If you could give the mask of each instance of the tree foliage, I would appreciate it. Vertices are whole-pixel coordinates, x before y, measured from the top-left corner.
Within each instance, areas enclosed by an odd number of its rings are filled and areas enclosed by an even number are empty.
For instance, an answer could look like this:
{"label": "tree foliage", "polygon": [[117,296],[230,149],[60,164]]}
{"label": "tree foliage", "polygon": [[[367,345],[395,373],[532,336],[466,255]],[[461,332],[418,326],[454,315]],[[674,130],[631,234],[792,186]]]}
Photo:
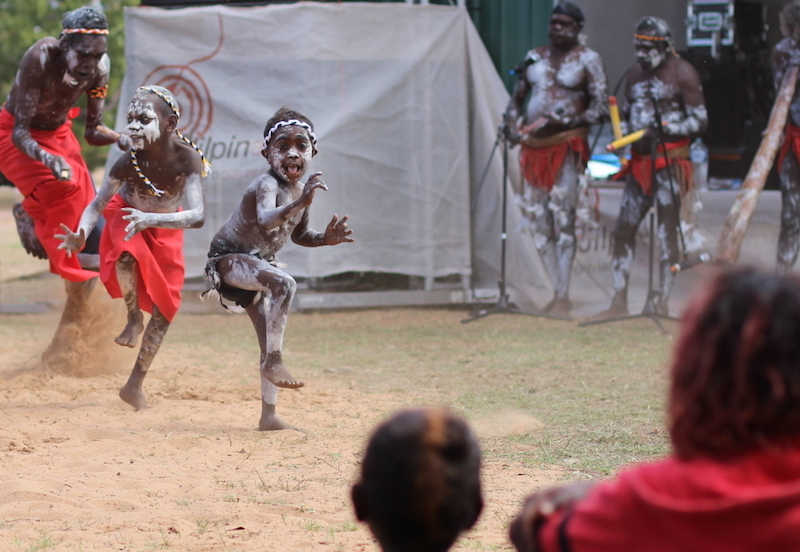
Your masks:
{"label": "tree foliage", "polygon": [[[124,46],[124,8],[139,5],[139,0],[0,0],[0,11],[3,15],[0,19],[0,92],[2,99],[6,97],[14,80],[19,62],[26,50],[38,40],[47,36],[58,37],[62,28],[61,24],[63,14],[74,9],[87,5],[102,9],[107,18],[109,27],[108,52],[111,59],[111,72],[105,118],[107,124],[113,127],[117,107],[119,103],[119,87],[125,71]],[[103,165],[109,147],[100,148],[86,145],[82,137],[85,121],[81,116],[74,127],[84,149],[84,156],[91,169]]]}

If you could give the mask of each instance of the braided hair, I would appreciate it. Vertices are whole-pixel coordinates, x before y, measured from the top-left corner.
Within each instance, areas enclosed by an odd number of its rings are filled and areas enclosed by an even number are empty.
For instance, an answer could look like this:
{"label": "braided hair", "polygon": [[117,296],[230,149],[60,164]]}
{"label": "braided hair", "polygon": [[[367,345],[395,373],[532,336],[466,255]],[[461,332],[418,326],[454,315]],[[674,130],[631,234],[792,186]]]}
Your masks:
{"label": "braided hair", "polygon": [[435,409],[417,409],[400,412],[378,427],[370,439],[362,465],[360,480],[352,488],[352,497],[358,519],[366,522],[383,548],[435,552],[446,551],[463,531],[475,524],[483,505],[479,475],[480,465],[480,451],[476,440],[465,421],[447,410]]}

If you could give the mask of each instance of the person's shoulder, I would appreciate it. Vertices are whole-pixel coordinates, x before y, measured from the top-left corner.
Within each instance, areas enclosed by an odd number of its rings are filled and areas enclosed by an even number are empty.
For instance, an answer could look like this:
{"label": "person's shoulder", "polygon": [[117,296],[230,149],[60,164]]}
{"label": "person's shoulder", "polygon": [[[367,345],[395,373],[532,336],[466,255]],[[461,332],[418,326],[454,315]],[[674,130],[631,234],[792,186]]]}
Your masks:
{"label": "person's shoulder", "polygon": [[59,41],[53,37],[48,36],[38,40],[29,47],[23,57],[23,63],[27,60],[31,60],[36,63],[45,66],[50,60],[54,54],[61,50],[60,49]]}
{"label": "person's shoulder", "polygon": [[171,143],[173,147],[173,159],[176,166],[183,167],[183,170],[191,172],[200,172],[202,167],[202,162],[200,154],[195,148],[178,138],[174,137]]}
{"label": "person's shoulder", "polygon": [[108,178],[123,181],[131,177],[131,176],[135,171],[131,157],[130,152],[126,152],[118,157],[113,163],[108,172]]}
{"label": "person's shoulder", "polygon": [[549,57],[550,53],[549,45],[543,45],[537,47],[530,50],[529,51],[526,57],[536,59],[536,58],[540,59],[545,57]]}
{"label": "person's shoulder", "polygon": [[694,66],[688,61],[679,56],[671,56],[667,59],[673,64],[680,78],[690,78],[699,80],[699,74]]}
{"label": "person's shoulder", "polygon": [[602,62],[601,55],[596,51],[584,45],[578,45],[575,50],[575,51],[579,53],[582,59],[588,63],[598,62]]}
{"label": "person's shoulder", "polygon": [[265,171],[254,178],[248,185],[244,192],[245,195],[252,194],[257,194],[263,192],[269,192],[277,189],[278,185],[277,181],[270,171]]}
{"label": "person's shoulder", "polygon": [[626,84],[631,85],[644,80],[647,78],[644,72],[644,70],[639,63],[633,63],[626,72]]}

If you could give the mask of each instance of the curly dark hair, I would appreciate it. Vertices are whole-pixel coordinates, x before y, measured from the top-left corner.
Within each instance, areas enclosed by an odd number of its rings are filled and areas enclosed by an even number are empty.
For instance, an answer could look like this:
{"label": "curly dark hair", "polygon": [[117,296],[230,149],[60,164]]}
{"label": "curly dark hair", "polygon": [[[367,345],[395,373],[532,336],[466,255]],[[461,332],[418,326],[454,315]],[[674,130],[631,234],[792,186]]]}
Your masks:
{"label": "curly dark hair", "polygon": [[[62,29],[108,29],[107,20],[103,12],[95,8],[85,6],[63,14],[62,22]],[[69,44],[80,36],[79,34],[66,34],[65,38]]]}
{"label": "curly dark hair", "polygon": [[707,290],[688,307],[675,351],[671,371],[671,387],[668,411],[670,433],[675,453],[685,459],[702,456],[726,460],[765,446],[779,446],[786,440],[800,436],[800,279],[761,271],[751,268],[741,268],[718,275]]}
{"label": "curly dark hair", "polygon": [[366,522],[383,548],[393,550],[446,551],[464,530],[469,529],[476,521],[483,506],[480,479],[480,451],[476,440],[465,421],[447,410],[435,409],[416,409],[401,412],[379,426],[370,439],[362,466],[360,480],[353,486],[352,497],[358,519]]}
{"label": "curly dark hair", "polygon": [[294,119],[299,120],[309,125],[313,131],[314,127],[313,123],[304,115],[287,107],[281,107],[266,123],[262,136],[265,137],[271,128],[278,122]]}

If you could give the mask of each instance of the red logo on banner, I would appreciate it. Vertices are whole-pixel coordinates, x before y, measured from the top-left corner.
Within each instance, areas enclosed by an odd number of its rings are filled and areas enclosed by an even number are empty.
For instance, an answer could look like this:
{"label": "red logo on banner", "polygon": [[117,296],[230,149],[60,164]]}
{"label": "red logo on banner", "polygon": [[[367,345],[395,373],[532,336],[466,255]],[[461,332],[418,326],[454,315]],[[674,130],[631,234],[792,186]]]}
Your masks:
{"label": "red logo on banner", "polygon": [[162,86],[170,90],[178,102],[181,112],[179,129],[183,134],[196,140],[205,136],[213,123],[213,101],[209,90],[203,77],[191,65],[212,59],[221,49],[224,39],[222,17],[218,15],[219,31],[219,42],[212,54],[191,61],[183,65],[169,65],[159,66],[148,74],[143,80],[142,85],[157,85]]}

